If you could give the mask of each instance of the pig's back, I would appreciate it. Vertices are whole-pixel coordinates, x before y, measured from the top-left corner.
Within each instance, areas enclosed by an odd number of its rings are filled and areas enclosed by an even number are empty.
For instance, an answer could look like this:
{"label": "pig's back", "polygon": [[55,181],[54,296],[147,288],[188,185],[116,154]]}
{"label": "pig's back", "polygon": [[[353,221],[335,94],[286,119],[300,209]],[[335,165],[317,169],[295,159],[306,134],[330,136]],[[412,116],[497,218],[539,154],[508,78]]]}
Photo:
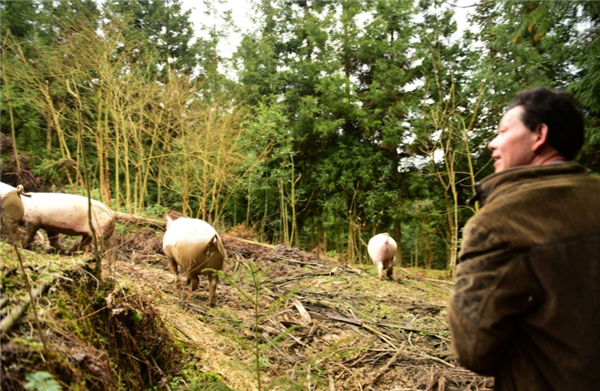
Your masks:
{"label": "pig's back", "polygon": [[203,220],[187,218],[179,218],[171,223],[165,233],[163,240],[163,248],[170,245],[183,244],[206,243],[213,238],[216,232],[212,226]]}
{"label": "pig's back", "polygon": [[369,255],[374,262],[380,262],[391,259],[394,257],[397,246],[395,240],[386,234],[378,234],[371,238],[368,244],[368,251]]}
{"label": "pig's back", "polygon": [[[58,193],[31,193],[31,197],[22,197],[25,211],[24,218],[25,221],[33,221],[42,228],[48,228],[58,232],[70,235],[85,233],[89,232],[89,225],[87,220],[88,212],[88,201],[87,197],[72,194]],[[111,208],[104,204],[96,200],[91,200],[92,208],[92,220],[96,229],[104,230],[111,225],[115,215]]]}

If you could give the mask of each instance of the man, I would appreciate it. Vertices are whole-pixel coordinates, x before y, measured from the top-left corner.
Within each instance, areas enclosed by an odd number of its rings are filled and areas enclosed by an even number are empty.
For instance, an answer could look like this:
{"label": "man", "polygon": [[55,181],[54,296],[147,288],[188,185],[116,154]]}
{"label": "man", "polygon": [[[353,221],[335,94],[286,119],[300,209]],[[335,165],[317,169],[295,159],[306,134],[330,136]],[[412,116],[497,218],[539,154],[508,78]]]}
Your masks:
{"label": "man", "polygon": [[478,183],[476,197],[483,207],[465,226],[456,280],[448,310],[454,350],[461,365],[481,374],[495,376],[495,390],[600,390],[600,178],[589,174],[584,167],[572,161],[583,142],[583,119],[569,94],[544,88],[536,88],[518,93],[499,123],[498,134],[489,144],[494,161],[495,173]]}

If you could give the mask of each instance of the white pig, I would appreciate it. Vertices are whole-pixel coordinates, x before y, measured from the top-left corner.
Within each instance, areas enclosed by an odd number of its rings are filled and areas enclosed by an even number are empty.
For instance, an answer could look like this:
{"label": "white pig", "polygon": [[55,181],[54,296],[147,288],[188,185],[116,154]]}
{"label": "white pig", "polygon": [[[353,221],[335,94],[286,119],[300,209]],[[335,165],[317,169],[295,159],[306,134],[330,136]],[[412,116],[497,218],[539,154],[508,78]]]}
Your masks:
{"label": "white pig", "polygon": [[[31,197],[23,197],[24,213],[23,219],[27,233],[23,246],[25,247],[29,245],[38,229],[42,228],[47,232],[50,243],[56,250],[62,252],[62,247],[58,241],[58,235],[63,234],[71,236],[82,236],[81,242],[73,245],[68,252],[83,248],[92,242],[93,237],[88,218],[88,198],[78,195],[58,193],[29,193]],[[98,241],[102,240],[107,241],[113,234],[115,226],[115,214],[111,208],[96,200],[91,200],[91,213],[93,225]]]}
{"label": "white pig", "polygon": [[8,184],[1,182],[0,183],[0,197],[2,197],[9,192],[15,189],[14,187]]}
{"label": "white pig", "polygon": [[397,246],[395,241],[387,232],[373,236],[369,241],[368,246],[368,252],[374,264],[377,266],[380,280],[383,280],[383,270],[387,268],[387,276],[391,281],[393,278],[393,263],[395,259],[395,254]]}
{"label": "white pig", "polygon": [[208,269],[222,270],[226,252],[220,237],[213,227],[203,220],[183,217],[174,221],[167,215],[167,229],[163,238],[163,251],[168,258],[171,271],[177,276],[179,264],[187,275],[187,283],[191,283],[191,292],[198,287],[199,281],[198,274],[208,275],[209,283],[209,293],[208,304],[214,307],[216,289],[218,282],[218,274]]}

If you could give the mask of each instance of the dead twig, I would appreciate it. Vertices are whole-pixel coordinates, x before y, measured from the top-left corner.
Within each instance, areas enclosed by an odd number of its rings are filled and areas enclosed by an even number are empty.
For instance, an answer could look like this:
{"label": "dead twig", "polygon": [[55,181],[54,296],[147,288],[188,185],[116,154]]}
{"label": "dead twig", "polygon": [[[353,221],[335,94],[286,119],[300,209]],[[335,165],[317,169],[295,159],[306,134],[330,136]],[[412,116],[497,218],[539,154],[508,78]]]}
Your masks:
{"label": "dead twig", "polygon": [[363,326],[364,321],[360,319],[356,319],[348,318],[329,313],[325,313],[324,315],[328,318],[332,320],[348,323],[359,326]]}
{"label": "dead twig", "polygon": [[151,355],[150,358],[150,359],[152,363],[161,376],[162,376],[161,381],[161,382],[168,391],[172,391],[169,385],[168,380],[164,373],[158,365],[155,360]]}
{"label": "dead twig", "polygon": [[305,324],[308,324],[312,322],[312,318],[308,312],[299,300],[293,298],[292,302],[297,309],[303,319]]}
{"label": "dead twig", "polygon": [[77,319],[71,320],[68,324],[81,321],[82,320],[92,316],[104,310],[109,308],[108,305],[107,305],[87,315],[81,317]]}
{"label": "dead twig", "polygon": [[363,324],[362,327],[363,328],[371,332],[379,337],[385,342],[389,344],[391,346],[396,350],[398,350],[398,348],[390,341],[389,337],[375,329],[365,324]]}

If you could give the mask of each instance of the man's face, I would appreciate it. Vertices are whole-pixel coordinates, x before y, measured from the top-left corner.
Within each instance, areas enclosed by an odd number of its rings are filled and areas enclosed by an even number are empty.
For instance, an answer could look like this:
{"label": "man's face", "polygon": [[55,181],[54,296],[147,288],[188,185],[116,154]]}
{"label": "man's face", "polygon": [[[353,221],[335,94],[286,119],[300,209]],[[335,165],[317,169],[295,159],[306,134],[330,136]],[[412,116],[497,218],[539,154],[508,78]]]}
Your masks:
{"label": "man's face", "polygon": [[498,128],[498,134],[488,145],[492,152],[492,157],[495,161],[494,165],[496,174],[510,168],[520,166],[525,166],[531,164],[535,156],[535,151],[534,146],[536,139],[536,134],[527,128],[521,120],[524,109],[522,106],[516,106],[506,112],[501,119]]}

